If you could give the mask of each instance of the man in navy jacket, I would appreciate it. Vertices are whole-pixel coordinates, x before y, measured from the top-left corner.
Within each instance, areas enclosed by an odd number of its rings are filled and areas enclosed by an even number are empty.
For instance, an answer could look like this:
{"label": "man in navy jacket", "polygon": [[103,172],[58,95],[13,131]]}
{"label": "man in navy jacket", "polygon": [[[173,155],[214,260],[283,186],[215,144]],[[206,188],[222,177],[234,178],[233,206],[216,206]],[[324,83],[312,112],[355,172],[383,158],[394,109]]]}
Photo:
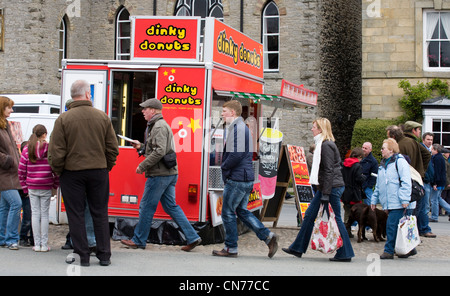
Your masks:
{"label": "man in navy jacket", "polygon": [[258,238],[266,243],[270,249],[268,255],[271,259],[276,252],[278,247],[278,237],[263,225],[260,220],[253,215],[247,208],[249,196],[253,188],[254,178],[254,173],[252,165],[252,138],[249,130],[241,116],[242,110],[241,104],[237,100],[232,100],[227,102],[223,105],[222,114],[222,118],[228,127],[226,130],[221,169],[224,183],[222,214],[222,219],[225,230],[225,247],[221,250],[212,252],[214,256],[231,257],[237,257],[238,253],[238,247],[237,243],[238,237],[236,215],[248,227],[255,232]]}
{"label": "man in navy jacket", "polygon": [[367,198],[363,201],[367,204],[370,205],[374,187],[376,183],[376,177],[372,175],[372,173],[377,174],[378,170],[378,163],[372,153],[372,144],[369,142],[365,142],[362,147],[364,154],[364,158],[360,162],[362,169],[363,174],[366,178],[362,186],[362,188]]}

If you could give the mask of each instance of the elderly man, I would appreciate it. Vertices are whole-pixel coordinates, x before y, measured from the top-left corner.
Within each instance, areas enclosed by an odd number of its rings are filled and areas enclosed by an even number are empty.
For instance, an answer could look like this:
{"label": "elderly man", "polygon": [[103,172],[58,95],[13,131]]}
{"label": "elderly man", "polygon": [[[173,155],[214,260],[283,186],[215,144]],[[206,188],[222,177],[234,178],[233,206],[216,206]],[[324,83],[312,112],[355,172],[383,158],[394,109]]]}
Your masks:
{"label": "elderly man", "polygon": [[[110,234],[108,216],[109,186],[109,172],[115,164],[118,153],[118,142],[110,118],[102,111],[97,109],[92,106],[89,82],[78,80],[71,85],[71,96],[73,101],[69,110],[61,114],[56,120],[51,137],[48,160],[54,172],[60,176],[60,185],[67,213],[70,233],[75,253],[80,256],[80,262],[82,266],[89,266],[90,251],[88,245],[85,224],[85,210],[87,201],[93,221],[95,235],[97,243],[97,251],[96,255],[102,266],[108,266],[111,262]],[[75,260],[66,260],[67,263],[71,263]]]}
{"label": "elderly man", "polygon": [[377,174],[378,170],[378,163],[372,153],[372,144],[369,142],[365,142],[362,146],[364,157],[360,162],[362,169],[363,174],[366,178],[362,186],[362,189],[365,194],[366,198],[364,201],[366,204],[370,205],[371,199],[373,193],[373,189],[376,183],[376,177],[371,174]]}
{"label": "elderly man", "polygon": [[121,243],[132,249],[145,249],[147,240],[150,232],[154,214],[160,201],[164,210],[168,213],[181,229],[186,237],[187,245],[180,248],[184,251],[190,251],[201,243],[201,239],[189,222],[179,205],[176,204],[175,197],[175,187],[178,177],[178,168],[176,164],[172,167],[168,167],[167,163],[163,159],[165,155],[175,152],[175,147],[173,135],[171,128],[163,118],[162,112],[163,106],[160,100],[152,98],[140,104],[144,117],[148,122],[145,137],[145,143],[141,143],[135,139],[131,145],[139,151],[144,154],[145,158],[136,169],[137,174],[144,174],[147,179],[142,199],[140,203],[139,212],[139,221],[135,228],[133,237],[129,240],[121,240]]}

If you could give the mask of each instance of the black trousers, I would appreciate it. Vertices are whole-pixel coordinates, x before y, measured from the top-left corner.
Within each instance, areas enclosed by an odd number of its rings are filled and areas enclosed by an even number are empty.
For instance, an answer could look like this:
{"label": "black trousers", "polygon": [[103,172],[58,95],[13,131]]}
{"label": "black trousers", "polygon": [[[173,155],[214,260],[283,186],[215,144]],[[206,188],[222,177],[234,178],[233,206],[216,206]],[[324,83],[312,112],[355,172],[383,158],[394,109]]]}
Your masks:
{"label": "black trousers", "polygon": [[109,260],[111,256],[110,235],[108,217],[109,183],[109,173],[107,169],[91,169],[93,170],[72,171],[64,170],[60,177],[60,185],[63,199],[67,214],[70,234],[75,253],[80,256],[80,261],[84,263],[89,263],[89,250],[85,225],[85,202],[87,200],[93,221],[95,235],[97,246],[97,258],[100,260]]}

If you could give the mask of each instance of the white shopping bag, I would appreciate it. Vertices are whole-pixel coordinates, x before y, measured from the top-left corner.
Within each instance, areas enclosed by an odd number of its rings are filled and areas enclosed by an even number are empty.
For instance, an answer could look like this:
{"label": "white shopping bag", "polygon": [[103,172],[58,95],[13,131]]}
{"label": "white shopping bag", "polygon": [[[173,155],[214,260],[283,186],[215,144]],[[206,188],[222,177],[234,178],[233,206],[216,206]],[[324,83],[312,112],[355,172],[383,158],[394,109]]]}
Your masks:
{"label": "white shopping bag", "polygon": [[405,216],[400,219],[398,226],[395,248],[395,252],[399,255],[405,255],[417,246],[419,245],[420,241],[417,224],[416,216],[410,215],[412,216]]}
{"label": "white shopping bag", "polygon": [[[326,254],[332,253],[338,249],[343,246],[343,241],[340,235],[334,212],[329,202],[327,205],[321,204],[319,210],[317,218],[316,218],[310,243],[313,250],[316,250]],[[328,207],[329,216],[328,213],[324,207]]]}

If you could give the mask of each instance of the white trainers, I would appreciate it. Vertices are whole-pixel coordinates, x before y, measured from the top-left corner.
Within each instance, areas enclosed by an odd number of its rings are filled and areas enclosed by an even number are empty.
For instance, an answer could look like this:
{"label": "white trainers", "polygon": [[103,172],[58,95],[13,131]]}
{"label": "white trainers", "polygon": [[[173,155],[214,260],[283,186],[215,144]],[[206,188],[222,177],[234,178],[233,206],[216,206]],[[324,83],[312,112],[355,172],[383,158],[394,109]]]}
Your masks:
{"label": "white trainers", "polygon": [[46,246],[41,246],[41,250],[39,251],[43,252],[47,252],[50,251],[50,247]]}
{"label": "white trainers", "polygon": [[36,252],[41,252],[41,247],[39,246],[35,246],[31,249]]}
{"label": "white trainers", "polygon": [[10,245],[7,247],[11,250],[19,250],[18,244],[16,243],[14,243]]}

